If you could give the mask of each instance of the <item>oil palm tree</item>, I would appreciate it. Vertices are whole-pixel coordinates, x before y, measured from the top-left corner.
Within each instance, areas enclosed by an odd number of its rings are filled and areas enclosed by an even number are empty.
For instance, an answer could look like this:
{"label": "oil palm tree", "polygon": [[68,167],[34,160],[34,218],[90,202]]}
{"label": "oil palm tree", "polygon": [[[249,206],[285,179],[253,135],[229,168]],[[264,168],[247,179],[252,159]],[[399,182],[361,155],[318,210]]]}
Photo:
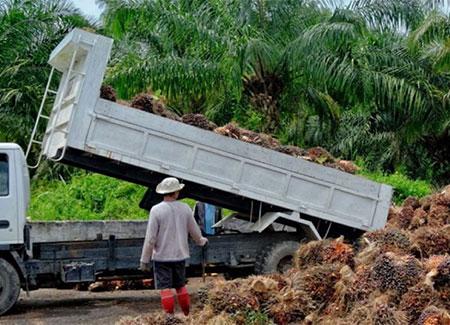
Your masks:
{"label": "oil palm tree", "polygon": [[[259,130],[277,133],[284,141],[304,145],[324,144],[350,159],[364,154],[377,166],[393,168],[404,163],[413,148],[428,135],[443,131],[448,120],[448,67],[446,14],[436,9],[441,2],[420,0],[286,1],[228,1],[105,0],[105,31],[119,41],[108,77],[124,98],[150,87],[166,96],[170,105],[180,112],[205,112],[219,123],[234,118],[245,124],[256,115],[260,117],[259,124],[253,126]],[[433,29],[442,34],[440,38],[429,36]]]}
{"label": "oil palm tree", "polygon": [[275,132],[280,124],[281,107],[287,99],[285,95],[291,85],[285,51],[290,41],[306,28],[317,21],[319,12],[317,7],[297,1],[271,2],[262,1],[246,2],[232,0],[218,1],[102,1],[106,5],[105,20],[106,31],[119,41],[117,55],[109,74],[111,82],[119,89],[120,95],[127,97],[148,87],[161,91],[175,108],[183,112],[206,112],[220,123],[233,115],[233,111],[254,110],[263,116],[265,121],[261,126],[262,131]]}
{"label": "oil palm tree", "polygon": [[0,135],[0,141],[13,141],[19,143],[22,147],[26,145],[34,122],[50,69],[47,63],[50,53],[66,33],[74,27],[88,26],[89,22],[77,11],[69,1],[43,0],[32,1],[22,0],[5,0],[0,3]]}

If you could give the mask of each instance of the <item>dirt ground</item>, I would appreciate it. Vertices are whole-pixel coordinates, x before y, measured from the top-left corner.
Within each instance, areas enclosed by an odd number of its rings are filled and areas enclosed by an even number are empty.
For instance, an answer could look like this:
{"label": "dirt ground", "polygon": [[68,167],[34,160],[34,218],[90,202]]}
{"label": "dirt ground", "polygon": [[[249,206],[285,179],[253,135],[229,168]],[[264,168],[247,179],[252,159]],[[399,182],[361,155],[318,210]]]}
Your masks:
{"label": "dirt ground", "polygon": [[[155,290],[134,290],[107,292],[94,292],[70,290],[41,289],[39,290],[30,292],[30,297],[27,297],[25,292],[21,293],[19,300],[15,307],[6,315],[0,317],[0,324],[38,325],[55,324],[92,324],[99,325],[108,324],[113,324],[124,316],[136,316],[140,314],[154,311],[160,309],[160,305],[159,292]],[[197,301],[196,292],[203,284],[201,278],[189,279],[188,289],[191,294],[193,306]]]}

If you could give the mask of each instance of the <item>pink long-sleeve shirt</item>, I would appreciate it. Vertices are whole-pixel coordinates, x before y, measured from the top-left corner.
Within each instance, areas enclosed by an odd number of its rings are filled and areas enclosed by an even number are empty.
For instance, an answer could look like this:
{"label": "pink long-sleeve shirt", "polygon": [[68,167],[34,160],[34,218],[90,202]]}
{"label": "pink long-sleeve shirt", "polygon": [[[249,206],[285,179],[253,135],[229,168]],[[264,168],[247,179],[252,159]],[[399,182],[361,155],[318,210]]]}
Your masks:
{"label": "pink long-sleeve shirt", "polygon": [[154,206],[151,210],[141,257],[141,263],[148,263],[151,259],[154,261],[180,261],[190,258],[188,239],[189,233],[197,245],[204,246],[208,240],[203,237],[190,208],[187,204],[177,201],[164,201]]}

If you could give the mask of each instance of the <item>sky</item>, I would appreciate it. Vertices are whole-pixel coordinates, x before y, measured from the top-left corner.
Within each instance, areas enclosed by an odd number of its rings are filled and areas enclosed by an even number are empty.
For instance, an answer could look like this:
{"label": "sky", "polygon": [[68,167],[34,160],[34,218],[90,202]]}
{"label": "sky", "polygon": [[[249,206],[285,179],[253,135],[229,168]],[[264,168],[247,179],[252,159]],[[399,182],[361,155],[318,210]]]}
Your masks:
{"label": "sky", "polygon": [[72,0],[73,4],[78,8],[86,15],[91,16],[96,18],[100,18],[99,17],[102,11],[100,9],[95,2],[95,0]]}

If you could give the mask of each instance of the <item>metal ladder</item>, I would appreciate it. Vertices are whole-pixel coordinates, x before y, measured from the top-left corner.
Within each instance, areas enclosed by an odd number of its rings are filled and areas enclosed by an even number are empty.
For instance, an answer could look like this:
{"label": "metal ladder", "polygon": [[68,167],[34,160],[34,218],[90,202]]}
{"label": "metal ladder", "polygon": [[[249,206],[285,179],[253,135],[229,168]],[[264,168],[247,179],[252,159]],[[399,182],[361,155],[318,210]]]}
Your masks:
{"label": "metal ladder", "polygon": [[44,94],[38,111],[38,115],[34,125],[25,155],[26,160],[28,168],[33,169],[38,167],[42,158],[43,150],[41,149],[38,159],[35,165],[28,164],[28,158],[32,148],[33,144],[38,144],[42,146],[43,142],[35,139],[39,123],[43,119],[48,120],[51,118],[47,115],[43,115],[43,110],[46,101],[49,94],[56,95],[58,91],[51,90],[49,89],[53,76],[55,68],[52,67],[46,86]]}
{"label": "metal ladder", "polygon": [[[55,68],[53,67],[51,70],[44,94],[43,98],[40,105],[37,118],[28,144],[25,156],[28,168],[33,169],[37,168],[41,162],[44,151],[43,144],[44,139],[40,140],[35,139],[39,124],[42,119],[50,121],[50,116],[44,115],[43,110],[48,94],[57,95],[59,92],[49,89]],[[60,91],[60,95],[56,104],[52,110],[55,111],[50,129],[50,133],[48,137],[49,141],[46,145],[46,148],[50,147],[56,126],[61,110],[69,82],[74,75],[80,75],[84,76],[85,72],[74,71],[73,69],[80,45],[81,41],[81,35],[76,42],[77,46],[75,48],[71,58],[69,68],[63,85]],[[37,144],[41,146],[41,149],[36,164],[32,165],[28,165],[28,158],[33,144]],[[60,161],[64,156],[67,147],[65,144],[63,150],[59,158],[48,158],[51,160],[56,161]],[[68,134],[68,130],[59,130],[66,135]],[[92,46],[96,43],[81,42]],[[78,87],[81,88],[84,81],[84,78]],[[77,105],[77,100],[75,100],[73,105]],[[70,123],[71,119],[70,117],[68,129],[70,128]],[[73,113],[72,109],[71,116]]]}

